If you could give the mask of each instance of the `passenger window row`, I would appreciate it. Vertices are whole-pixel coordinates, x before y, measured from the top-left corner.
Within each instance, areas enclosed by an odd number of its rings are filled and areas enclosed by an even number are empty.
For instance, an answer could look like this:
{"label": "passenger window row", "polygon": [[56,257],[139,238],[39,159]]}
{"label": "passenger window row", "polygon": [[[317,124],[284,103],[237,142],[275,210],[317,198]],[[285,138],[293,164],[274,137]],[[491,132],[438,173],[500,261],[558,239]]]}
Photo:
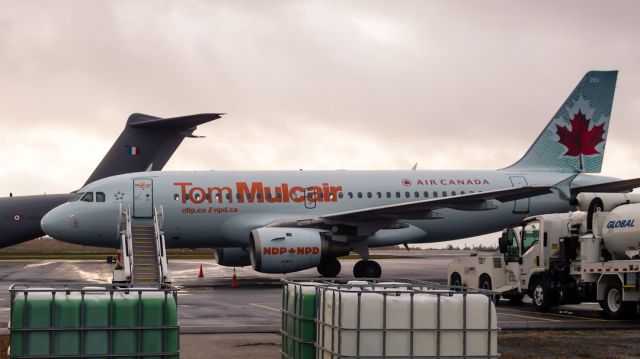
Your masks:
{"label": "passenger window row", "polygon": [[[436,191],[431,192],[427,191],[416,191],[412,192],[408,191],[403,192],[397,191],[395,192],[346,192],[346,198],[351,199],[356,198],[360,199],[367,198],[371,199],[372,198],[380,199],[385,198],[390,199],[394,197],[398,199],[403,197],[407,199],[414,198],[433,198],[453,196],[458,195],[458,192],[454,191],[449,192],[445,191],[440,192]],[[281,199],[282,197],[281,193],[278,193],[274,196],[268,193],[264,196],[266,200],[277,199]],[[192,200],[198,201],[202,201],[202,196],[199,192],[193,196]],[[337,196],[341,199],[345,198],[345,193],[338,191]],[[314,200],[314,194],[310,191],[307,195],[309,200]],[[218,193],[213,196],[215,201],[220,201],[220,194]],[[224,197],[228,200],[232,199],[231,193],[226,193]],[[318,191],[317,196],[320,199],[324,199],[324,194]],[[205,194],[204,199],[207,201],[211,201],[210,194]],[[261,200],[263,196],[259,192],[256,196],[256,200]],[[180,195],[176,193],[174,196],[174,200],[180,200]],[[241,194],[237,193],[234,197],[238,200],[241,198]],[[190,198],[189,194],[185,194],[185,200],[189,200]],[[467,193],[464,190],[459,192],[459,195],[463,195]],[[247,200],[251,200],[251,194],[246,195]],[[328,199],[333,200],[333,194],[329,194]],[[475,191],[468,191],[469,195]],[[294,198],[298,198],[296,195]]]}
{"label": "passenger window row", "polygon": [[[439,192],[437,191],[430,192],[428,191],[421,192],[417,191],[412,192],[406,191],[403,193],[399,191],[394,192],[385,192],[384,196],[388,199],[395,197],[396,198],[415,198],[430,198],[430,193],[432,198],[438,198],[441,193],[441,197],[446,197],[450,195],[455,196],[459,193],[451,190],[450,194],[446,191]],[[346,192],[346,196],[348,199],[358,198],[361,199],[365,197],[368,198],[373,198],[382,199],[383,197],[383,192],[365,192],[367,193],[359,192]],[[338,198],[343,199],[345,196],[343,192],[338,192]],[[467,192],[461,190],[458,195],[463,195],[467,193]],[[474,193],[474,191],[469,191],[468,193]]]}

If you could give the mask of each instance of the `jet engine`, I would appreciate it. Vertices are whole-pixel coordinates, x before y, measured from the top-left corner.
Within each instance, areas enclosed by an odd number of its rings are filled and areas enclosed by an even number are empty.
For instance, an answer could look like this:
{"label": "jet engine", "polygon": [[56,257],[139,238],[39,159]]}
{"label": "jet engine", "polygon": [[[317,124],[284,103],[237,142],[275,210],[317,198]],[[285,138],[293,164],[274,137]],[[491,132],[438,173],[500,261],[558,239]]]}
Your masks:
{"label": "jet engine", "polygon": [[249,251],[245,248],[216,248],[215,251],[215,256],[218,264],[223,266],[232,267],[243,267],[251,264]]}
{"label": "jet engine", "polygon": [[316,267],[324,260],[341,256],[349,253],[349,249],[346,243],[337,242],[330,239],[330,231],[306,228],[292,228],[262,227],[252,231],[250,239],[250,260],[255,271],[266,273],[287,273]]}

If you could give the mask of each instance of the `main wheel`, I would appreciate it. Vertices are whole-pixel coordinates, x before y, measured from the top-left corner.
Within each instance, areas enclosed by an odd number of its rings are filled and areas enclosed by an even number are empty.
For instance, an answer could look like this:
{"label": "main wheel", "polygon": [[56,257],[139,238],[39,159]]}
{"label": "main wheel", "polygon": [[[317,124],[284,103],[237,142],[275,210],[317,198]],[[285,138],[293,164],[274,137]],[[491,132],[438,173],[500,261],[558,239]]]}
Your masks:
{"label": "main wheel", "polygon": [[545,312],[551,308],[552,304],[552,296],[549,289],[548,280],[540,278],[535,281],[532,287],[531,294],[532,300],[535,307],[538,311]]}
{"label": "main wheel", "polygon": [[335,258],[331,258],[322,262],[318,265],[317,269],[320,275],[324,277],[336,277],[340,273],[341,269],[341,265],[339,261]]}
{"label": "main wheel", "polygon": [[353,273],[356,278],[380,278],[381,274],[381,269],[380,265],[376,262],[371,260],[361,260],[354,265]]}
{"label": "main wheel", "polygon": [[631,312],[633,308],[631,304],[622,301],[622,293],[620,284],[611,284],[611,283],[606,286],[604,300],[600,302],[601,307],[603,308],[606,313],[608,317],[618,319]]}

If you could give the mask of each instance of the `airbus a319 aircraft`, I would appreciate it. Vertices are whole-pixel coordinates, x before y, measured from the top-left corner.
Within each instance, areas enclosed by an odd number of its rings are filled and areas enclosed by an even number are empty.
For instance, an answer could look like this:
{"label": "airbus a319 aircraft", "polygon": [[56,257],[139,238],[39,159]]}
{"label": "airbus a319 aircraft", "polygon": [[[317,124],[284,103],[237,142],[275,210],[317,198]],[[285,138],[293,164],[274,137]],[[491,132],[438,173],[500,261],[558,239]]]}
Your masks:
{"label": "airbus a319 aircraft", "polygon": [[[241,266],[251,263],[256,272],[285,273],[316,267],[322,276],[336,276],[340,271],[339,257],[353,251],[363,258],[354,267],[355,277],[380,277],[382,268],[374,261],[369,260],[369,248],[394,245],[443,241],[491,233],[522,220],[527,215],[568,211],[576,194],[582,191],[616,192],[629,190],[639,185],[639,179],[623,181],[608,177],[585,175],[601,170],[617,75],[617,71],[593,71],[586,74],[524,156],[513,165],[499,170],[425,171],[269,171],[143,172],[111,177],[86,185],[71,200],[48,213],[41,222],[46,233],[60,240],[96,246],[119,247],[117,224],[122,207],[131,207],[134,221],[152,217],[154,206],[162,206],[167,247],[215,247],[220,265]],[[99,197],[106,198],[102,203],[92,200]]]}

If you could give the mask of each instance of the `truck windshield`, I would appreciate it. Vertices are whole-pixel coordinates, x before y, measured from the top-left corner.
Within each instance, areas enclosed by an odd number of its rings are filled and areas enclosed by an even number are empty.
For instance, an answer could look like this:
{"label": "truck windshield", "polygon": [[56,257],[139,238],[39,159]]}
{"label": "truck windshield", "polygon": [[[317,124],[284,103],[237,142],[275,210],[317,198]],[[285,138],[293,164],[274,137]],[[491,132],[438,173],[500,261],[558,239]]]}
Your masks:
{"label": "truck windshield", "polygon": [[532,221],[527,223],[524,227],[522,235],[522,254],[526,253],[525,252],[539,241],[540,224],[539,221]]}
{"label": "truck windshield", "polygon": [[509,228],[507,234],[508,238],[507,241],[509,245],[508,250],[508,256],[511,258],[518,258],[520,253],[517,239],[515,231],[515,228]]}

